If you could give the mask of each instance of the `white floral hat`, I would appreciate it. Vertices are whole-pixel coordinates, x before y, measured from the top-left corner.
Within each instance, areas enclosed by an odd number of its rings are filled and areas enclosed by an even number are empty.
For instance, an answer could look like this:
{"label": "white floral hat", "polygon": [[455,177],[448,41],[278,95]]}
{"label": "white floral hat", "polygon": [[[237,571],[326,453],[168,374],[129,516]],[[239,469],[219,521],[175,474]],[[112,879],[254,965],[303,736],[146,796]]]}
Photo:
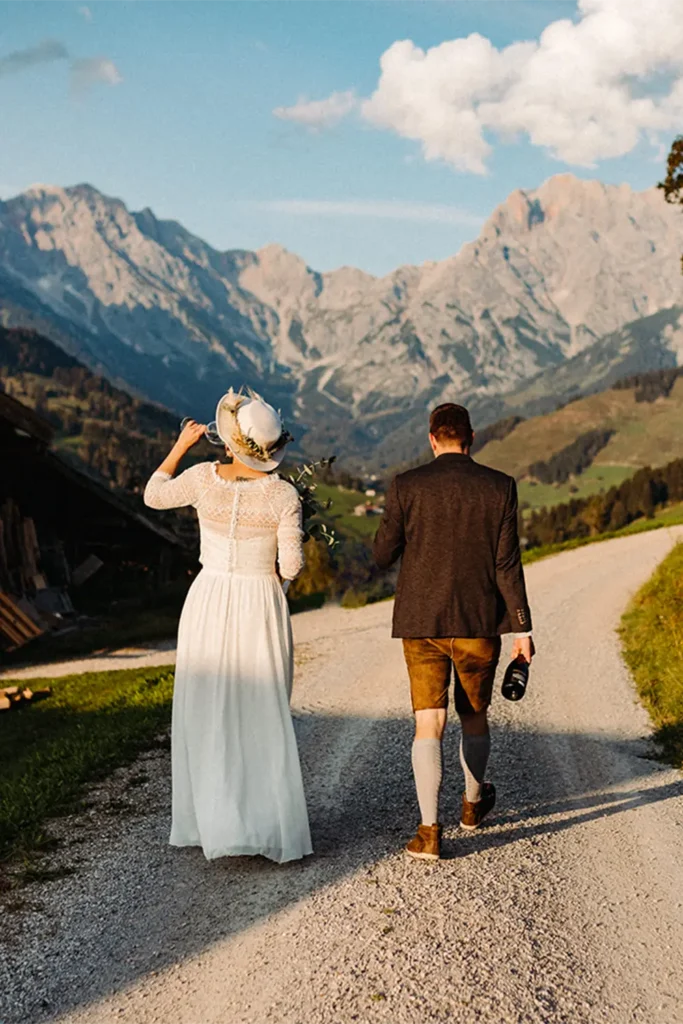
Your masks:
{"label": "white floral hat", "polygon": [[248,467],[265,472],[270,472],[278,467],[284,458],[286,445],[294,439],[284,427],[279,413],[252,390],[235,392],[232,388],[219,400],[216,411],[216,432],[233,455]]}

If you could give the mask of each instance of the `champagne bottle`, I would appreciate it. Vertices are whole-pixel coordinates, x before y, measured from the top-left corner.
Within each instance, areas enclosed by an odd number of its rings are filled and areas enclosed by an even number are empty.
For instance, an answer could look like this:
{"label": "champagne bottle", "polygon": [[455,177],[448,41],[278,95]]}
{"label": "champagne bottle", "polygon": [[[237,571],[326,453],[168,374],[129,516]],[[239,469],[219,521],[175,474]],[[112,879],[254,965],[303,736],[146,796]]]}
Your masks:
{"label": "champagne bottle", "polygon": [[519,657],[509,663],[505,673],[501,689],[503,697],[511,701],[518,701],[522,699],[525,694],[529,677],[529,665],[523,657]]}

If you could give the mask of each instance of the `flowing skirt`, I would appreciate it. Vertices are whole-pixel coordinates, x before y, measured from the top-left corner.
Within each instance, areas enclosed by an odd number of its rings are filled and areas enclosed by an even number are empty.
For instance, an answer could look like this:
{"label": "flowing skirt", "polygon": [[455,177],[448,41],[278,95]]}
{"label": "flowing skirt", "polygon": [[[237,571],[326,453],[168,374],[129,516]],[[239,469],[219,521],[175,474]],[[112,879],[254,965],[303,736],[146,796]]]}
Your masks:
{"label": "flowing skirt", "polygon": [[276,575],[236,575],[202,570],[191,586],[180,618],[172,722],[172,768],[173,784],[171,845],[180,846],[201,845],[206,858],[259,854],[281,863],[313,852],[297,747],[289,705],[293,670],[292,638],[288,607]]}

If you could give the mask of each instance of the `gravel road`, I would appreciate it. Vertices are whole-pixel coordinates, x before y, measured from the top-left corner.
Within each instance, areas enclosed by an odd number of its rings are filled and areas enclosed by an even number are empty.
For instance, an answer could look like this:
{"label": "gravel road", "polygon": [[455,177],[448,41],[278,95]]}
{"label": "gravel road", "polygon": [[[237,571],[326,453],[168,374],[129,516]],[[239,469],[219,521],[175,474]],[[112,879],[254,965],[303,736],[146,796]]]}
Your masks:
{"label": "gravel road", "polygon": [[[294,706],[317,854],[303,863],[280,867],[261,860],[236,859],[207,863],[198,850],[174,851],[166,845],[169,811],[169,753],[155,750],[94,794],[90,812],[59,824],[65,843],[58,857],[77,872],[56,882],[31,884],[24,892],[33,909],[5,915],[7,948],[0,957],[0,1022],[14,1024],[53,1019],[65,1024],[247,1024],[312,1024],[454,1022],[485,1024],[681,1024],[683,1020],[683,775],[654,761],[649,723],[620,658],[616,627],[628,597],[650,574],[683,530],[656,531],[578,549],[535,564],[527,572],[539,651],[527,698],[518,706],[495,700],[491,778],[498,784],[499,804],[489,826],[473,836],[457,829],[461,784],[455,727],[447,734],[444,818],[446,859],[436,865],[407,860],[401,850],[417,821],[411,773],[407,682],[399,642],[389,640],[390,603],[349,611],[330,607],[295,617],[298,671]],[[109,809],[124,804],[130,813],[118,816]]]}

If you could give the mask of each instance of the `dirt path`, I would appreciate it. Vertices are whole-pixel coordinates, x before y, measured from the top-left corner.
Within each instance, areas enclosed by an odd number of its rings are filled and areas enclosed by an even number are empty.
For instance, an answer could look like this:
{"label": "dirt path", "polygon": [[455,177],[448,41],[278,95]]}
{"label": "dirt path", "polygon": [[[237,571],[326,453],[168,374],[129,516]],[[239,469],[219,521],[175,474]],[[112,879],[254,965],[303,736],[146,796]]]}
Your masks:
{"label": "dirt path", "polygon": [[121,648],[62,661],[17,667],[10,667],[0,670],[0,681],[4,679],[18,679],[57,678],[73,674],[150,667],[175,663],[175,640]]}
{"label": "dirt path", "polygon": [[49,1019],[71,1024],[153,1024],[311,1024],[453,1022],[488,1024],[681,1024],[683,1020],[683,776],[652,761],[647,716],[636,704],[614,631],[629,595],[644,581],[683,531],[661,530],[572,551],[532,566],[528,573],[539,650],[528,697],[518,706],[495,700],[491,776],[499,786],[499,806],[490,827],[471,837],[456,829],[461,788],[456,728],[447,736],[445,806],[447,860],[432,866],[406,860],[400,849],[417,822],[410,768],[410,724],[400,644],[388,638],[389,603],[351,612],[332,608],[295,617],[299,667],[295,708],[317,855],[304,863],[283,867],[245,859],[206,863],[199,852],[168,849],[168,755],[154,753],[144,762],[151,779],[136,790],[136,814],[84,829],[74,850],[81,862],[75,875],[28,892],[44,906],[25,918],[0,964],[10,971],[0,985],[0,1019],[6,1024]]}

